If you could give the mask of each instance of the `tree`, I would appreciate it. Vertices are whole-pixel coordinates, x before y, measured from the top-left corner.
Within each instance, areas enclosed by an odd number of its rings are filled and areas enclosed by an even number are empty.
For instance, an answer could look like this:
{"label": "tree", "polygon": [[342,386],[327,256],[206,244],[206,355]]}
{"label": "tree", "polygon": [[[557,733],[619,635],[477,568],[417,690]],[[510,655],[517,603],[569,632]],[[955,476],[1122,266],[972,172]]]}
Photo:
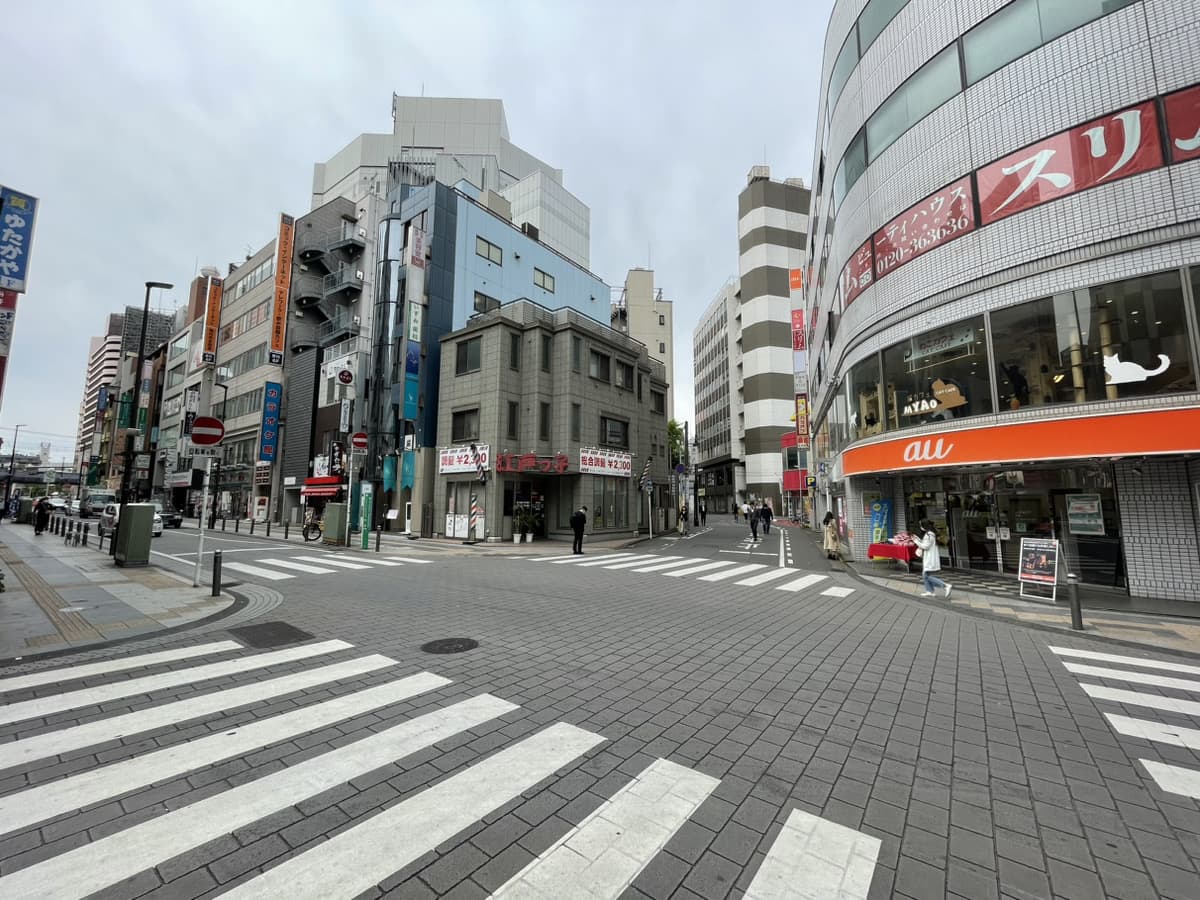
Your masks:
{"label": "tree", "polygon": [[668,424],[667,437],[669,449],[669,463],[672,469],[678,463],[682,462],[684,458],[684,439],[682,426],[675,420],[671,419]]}

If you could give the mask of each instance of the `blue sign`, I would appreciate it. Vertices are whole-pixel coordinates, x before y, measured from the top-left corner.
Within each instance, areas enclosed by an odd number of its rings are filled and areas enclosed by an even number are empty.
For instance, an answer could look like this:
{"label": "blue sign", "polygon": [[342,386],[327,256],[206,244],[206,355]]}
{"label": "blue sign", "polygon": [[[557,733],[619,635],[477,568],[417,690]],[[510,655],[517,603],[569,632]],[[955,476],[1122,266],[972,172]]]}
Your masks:
{"label": "blue sign", "polygon": [[409,340],[406,345],[406,353],[405,368],[406,374],[417,375],[419,371],[420,352],[421,348],[419,343]]}
{"label": "blue sign", "polygon": [[259,461],[274,462],[277,456],[278,442],[278,426],[282,393],[282,386],[278,383],[267,381],[264,387],[263,414],[261,423]]}
{"label": "blue sign", "polygon": [[98,396],[97,411],[98,413],[107,411],[109,399],[109,391],[107,386],[101,386],[98,390]]}
{"label": "blue sign", "polygon": [[871,543],[882,543],[890,537],[892,532],[892,501],[881,499],[872,502],[870,507],[871,515]]}
{"label": "blue sign", "polygon": [[401,489],[411,489],[414,485],[415,466],[414,453],[410,451],[403,452],[401,468]]}
{"label": "blue sign", "polygon": [[37,198],[19,193],[9,188],[0,186],[0,288],[20,293],[25,292],[29,258],[37,206]]}
{"label": "blue sign", "polygon": [[395,490],[396,484],[396,457],[392,455],[384,456],[383,465],[383,490],[386,492]]}
{"label": "blue sign", "polygon": [[405,376],[404,389],[404,409],[403,418],[407,420],[413,420],[417,419],[419,394],[419,382],[417,376],[409,374]]}

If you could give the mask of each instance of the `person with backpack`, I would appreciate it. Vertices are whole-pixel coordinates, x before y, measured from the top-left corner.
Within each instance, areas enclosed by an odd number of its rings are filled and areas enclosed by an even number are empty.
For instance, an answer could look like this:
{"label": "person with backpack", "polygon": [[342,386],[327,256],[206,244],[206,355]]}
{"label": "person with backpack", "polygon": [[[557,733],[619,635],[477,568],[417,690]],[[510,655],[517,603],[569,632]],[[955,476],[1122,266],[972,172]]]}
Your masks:
{"label": "person with backpack", "polygon": [[750,507],[748,503],[744,511],[749,522],[753,541],[758,541],[758,528],[760,523],[758,509]]}
{"label": "person with backpack", "polygon": [[952,586],[933,574],[941,570],[940,555],[937,545],[936,531],[931,520],[927,519],[922,519],[919,524],[921,535],[916,540],[919,555],[922,561],[922,567],[924,590],[922,597],[932,597],[936,588],[944,589],[944,598],[950,596]]}
{"label": "person with backpack", "polygon": [[770,527],[773,516],[772,511],[765,498],[761,507],[758,512],[759,517],[763,530],[764,536],[769,534]]}

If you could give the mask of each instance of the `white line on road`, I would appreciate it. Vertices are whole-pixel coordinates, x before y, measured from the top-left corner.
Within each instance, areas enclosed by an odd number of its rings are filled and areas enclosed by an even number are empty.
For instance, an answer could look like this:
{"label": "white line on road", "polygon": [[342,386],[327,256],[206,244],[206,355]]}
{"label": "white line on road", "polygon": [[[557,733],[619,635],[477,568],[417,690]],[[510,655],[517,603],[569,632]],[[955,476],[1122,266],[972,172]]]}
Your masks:
{"label": "white line on road", "polygon": [[776,586],[777,590],[796,592],[803,590],[825,580],[828,576],[817,574],[809,574],[786,584]]}
{"label": "white line on road", "polygon": [[222,567],[226,570],[230,570],[268,579],[273,581],[286,580],[296,576],[292,575],[251,565],[233,562],[225,562]]}
{"label": "white line on road", "polygon": [[62,711],[90,706],[116,699],[142,695],[154,691],[257,670],[278,664],[296,661],[351,648],[352,644],[339,640],[332,640],[268,653],[242,657],[220,662],[121,681],[71,692],[43,697],[0,707],[0,725],[31,718],[38,718]]}
{"label": "white line on road", "polygon": [[[653,554],[641,554],[626,558],[621,562],[647,562],[658,557]],[[578,567],[610,566],[610,561],[605,559],[597,560],[593,559],[588,561],[579,563]]]}
{"label": "white line on road", "polygon": [[[604,568],[612,570],[628,568],[646,564],[647,560],[643,558],[630,561],[625,561],[610,565],[606,564]],[[682,557],[672,556],[660,556],[651,554],[649,558],[661,561],[666,561],[683,559]]]}
{"label": "white line on road", "polygon": [[292,559],[309,562],[320,563],[346,569],[363,570],[372,568],[368,565],[350,562],[338,559],[327,559],[321,556],[297,556]]}
{"label": "white line on road", "polygon": [[765,564],[759,564],[751,563],[739,566],[731,570],[722,571],[707,575],[700,576],[699,580],[709,582],[715,582],[723,580],[756,571],[765,568]]}
{"label": "white line on road", "polygon": [[[589,557],[589,561],[608,560],[616,561],[633,555],[629,553],[622,552],[606,554],[598,557],[592,556]],[[550,560],[551,564],[570,564],[582,562],[578,555],[557,557]]]}
{"label": "white line on road", "polygon": [[295,562],[289,559],[267,558],[257,559],[256,562],[262,564],[280,567],[286,570],[292,570],[310,574],[330,574],[337,570],[303,563]]}
{"label": "white line on road", "polygon": [[1112,701],[1126,705],[1140,706],[1178,713],[1191,716],[1200,716],[1200,702],[1153,694],[1117,689],[1105,686],[1080,683],[1080,687],[1090,696],[1095,699]]}
{"label": "white line on road", "polygon": [[0,896],[34,898],[84,897],[130,877],[146,869],[302,801],[518,708],[509,702],[484,694],[405,722],[371,736],[172,811],[15,872],[0,879]]}
{"label": "white line on road", "polygon": [[696,561],[696,557],[677,559],[669,562],[662,562],[651,565],[633,569],[634,572],[640,573],[661,571],[678,567],[693,565]]}
{"label": "white line on road", "polygon": [[1194,770],[1145,759],[1138,759],[1162,790],[1200,800],[1200,772]]}
{"label": "white line on road", "polygon": [[189,646],[154,653],[123,657],[69,667],[42,671],[0,680],[0,692],[5,692],[59,682],[115,672],[231,651],[244,649],[242,645],[234,641],[221,641],[212,643]]}
{"label": "white line on road", "polygon": [[338,697],[324,702],[215,733],[209,736],[97,768],[0,798],[0,834],[9,833],[78,809],[157,783],[163,783],[194,770],[312,732],[405,700],[449,683],[448,679],[429,673],[419,674]]}
{"label": "white line on road", "polygon": [[695,565],[690,568],[680,569],[664,572],[663,574],[669,577],[682,577],[718,568],[729,566],[735,564],[731,561],[713,561],[699,565]]}
{"label": "white line on road", "polygon": [[659,758],[500,888],[491,896],[496,900],[538,900],[545,897],[569,897],[576,889],[586,898],[617,898],[720,783],[717,779]]}
{"label": "white line on road", "polygon": [[834,586],[820,592],[822,596],[827,596],[843,598],[854,593],[854,588]]}
{"label": "white line on road", "polygon": [[287,897],[292,900],[354,897],[366,891],[475,822],[524,793],[606,739],[601,736],[565,723],[558,723],[393,806],[286,861],[223,895],[230,900]]}
{"label": "white line on road", "polygon": [[1126,736],[1139,738],[1200,751],[1200,730],[1112,714],[1104,713],[1110,724],[1118,733]]}
{"label": "white line on road", "polygon": [[430,564],[434,561],[426,559],[404,556],[393,555],[389,554],[388,560],[397,561],[403,563],[409,563],[421,565],[426,564]]}
{"label": "white line on road", "polygon": [[379,655],[370,655],[216,692],[197,696],[26,738],[21,740],[0,744],[0,769],[54,756],[198,718],[319,686],[354,678],[395,664],[395,660]]}
{"label": "white line on road", "polygon": [[794,808],[767,854],[745,894],[743,900],[792,900],[799,897],[840,898],[844,900],[861,900],[868,895],[881,843],[878,839]]}
{"label": "white line on road", "polygon": [[1096,661],[1130,665],[1176,672],[1182,674],[1200,675],[1200,667],[1149,659],[1144,659],[1076,649],[1050,646],[1050,650],[1060,656],[1074,657]]}
{"label": "white line on road", "polygon": [[795,575],[796,570],[787,568],[776,568],[755,576],[737,581],[736,584],[747,586],[757,586],[787,576]]}
{"label": "white line on road", "polygon": [[1200,691],[1200,682],[1155,675],[1146,673],[1082,665],[1065,662],[1064,666],[1069,671],[1076,674],[1109,679],[1126,681],[1160,687],[1172,688],[1189,691]]}

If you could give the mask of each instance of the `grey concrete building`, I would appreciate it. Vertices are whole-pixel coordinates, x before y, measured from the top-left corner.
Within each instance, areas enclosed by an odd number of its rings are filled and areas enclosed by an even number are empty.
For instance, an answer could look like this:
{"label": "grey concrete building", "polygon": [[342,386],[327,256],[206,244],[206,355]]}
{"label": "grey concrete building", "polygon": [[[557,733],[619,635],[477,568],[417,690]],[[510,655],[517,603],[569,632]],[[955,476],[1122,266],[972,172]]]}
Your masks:
{"label": "grey concrete building", "polygon": [[120,363],[123,328],[123,314],[117,313],[107,316],[105,333],[91,338],[77,432],[76,467],[78,471],[94,455],[99,455],[100,443],[97,427],[104,411],[100,408],[101,388],[107,389],[114,384]]}
{"label": "grey concrete building", "polygon": [[613,299],[611,321],[613,327],[644,344],[651,357],[664,363],[671,385],[667,397],[668,418],[674,418],[674,363],[673,302],[664,298],[662,289],[655,287],[654,270],[636,268],[628,271],[623,288]]}
{"label": "grey concrete building", "polygon": [[[646,495],[637,487],[644,470],[654,483],[655,532],[667,522],[666,393],[668,386],[664,365],[650,357],[644,345],[570,308],[551,310],[529,300],[519,300],[473,316],[464,327],[442,336],[440,399],[438,407],[438,471],[435,490],[434,531],[454,537],[506,540],[520,534],[522,518],[536,537],[570,537],[569,515],[581,505],[589,506],[589,534],[629,534],[647,529],[650,519]],[[475,532],[469,531],[473,495],[478,516]]]}
{"label": "grey concrete building", "polygon": [[745,445],[743,427],[743,368],[739,309],[740,295],[737,278],[730,278],[702,314],[693,334],[694,392],[695,426],[702,488],[709,513],[727,513],[746,499]]}

